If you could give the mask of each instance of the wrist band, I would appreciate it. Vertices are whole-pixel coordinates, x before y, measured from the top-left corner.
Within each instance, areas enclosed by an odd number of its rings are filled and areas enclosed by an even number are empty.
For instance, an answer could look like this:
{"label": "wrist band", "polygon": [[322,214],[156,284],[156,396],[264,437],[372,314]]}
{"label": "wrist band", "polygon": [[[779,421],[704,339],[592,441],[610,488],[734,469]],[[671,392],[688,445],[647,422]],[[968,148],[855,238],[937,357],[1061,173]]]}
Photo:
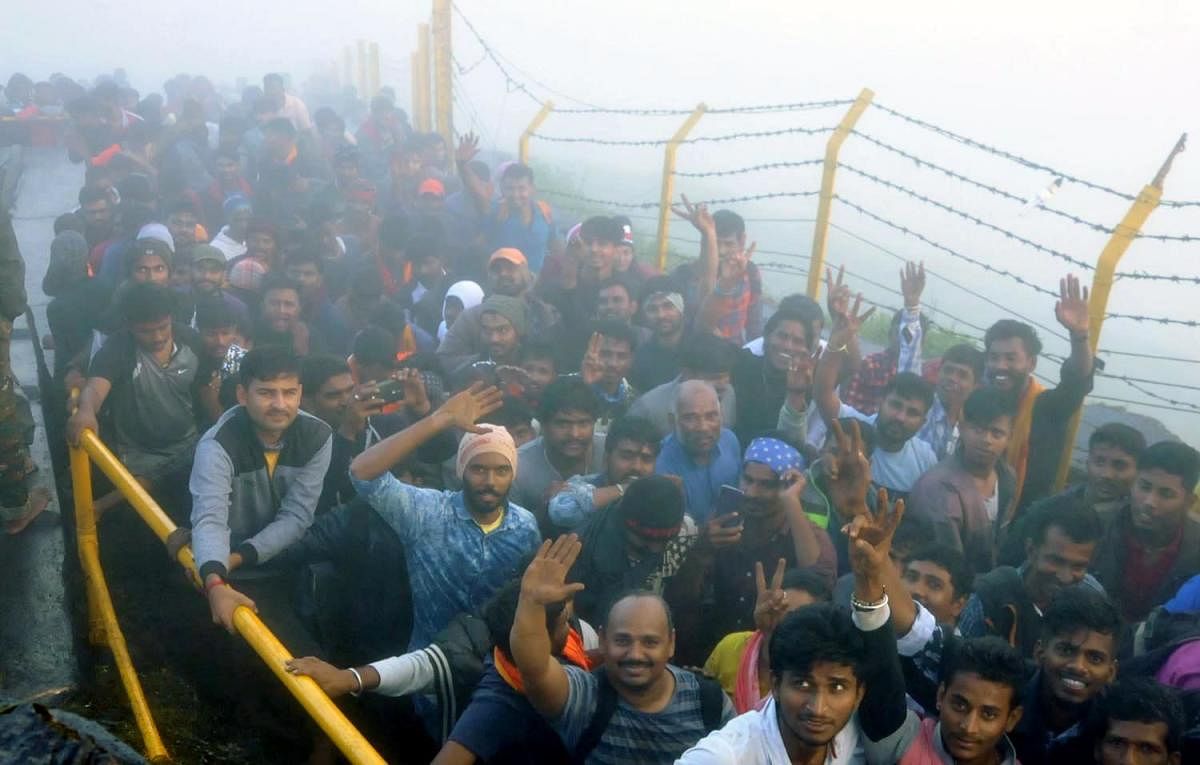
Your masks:
{"label": "wrist band", "polygon": [[349,692],[352,697],[359,697],[364,691],[364,686],[362,678],[359,672],[355,668],[351,667],[347,670],[352,674],[356,681],[358,690]]}
{"label": "wrist band", "polygon": [[227,584],[227,582],[222,577],[218,577],[212,580],[205,583],[205,594],[209,593],[215,587]]}
{"label": "wrist band", "polygon": [[625,494],[625,488],[623,484],[619,483],[615,485],[619,493],[619,497],[623,498]]}
{"label": "wrist band", "polygon": [[867,612],[876,611],[881,609],[888,605],[888,597],[885,586],[883,596],[879,601],[871,603],[860,601],[855,595],[851,594],[851,604],[854,610],[862,612]]}

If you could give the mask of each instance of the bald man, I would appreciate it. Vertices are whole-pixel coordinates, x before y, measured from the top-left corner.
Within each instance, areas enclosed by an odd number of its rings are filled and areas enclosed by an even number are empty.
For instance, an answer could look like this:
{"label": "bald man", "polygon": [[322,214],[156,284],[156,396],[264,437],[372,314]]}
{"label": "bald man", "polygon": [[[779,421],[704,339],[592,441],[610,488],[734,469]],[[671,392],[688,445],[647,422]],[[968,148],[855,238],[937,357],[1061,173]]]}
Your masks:
{"label": "bald man", "polygon": [[664,439],[656,465],[655,473],[677,476],[681,479],[685,497],[685,510],[700,526],[710,518],[720,487],[724,484],[737,485],[740,471],[741,451],[738,439],[730,429],[723,427],[720,401],[714,386],[702,380],[688,380],[678,385],[672,409],[673,432]]}
{"label": "bald man", "polygon": [[[713,681],[671,665],[676,641],[670,609],[658,595],[636,591],[613,603],[600,634],[604,662],[603,671],[593,672],[561,664],[552,656],[545,609],[570,599],[583,585],[565,583],[566,575],[582,547],[575,535],[565,535],[552,543],[547,540],[524,574],[518,606],[509,641],[531,705],[551,722],[576,761],[609,762],[626,761],[632,748],[639,762],[668,765],[706,734],[734,716],[730,701]],[[601,731],[593,730],[595,718],[606,711],[609,716]]]}

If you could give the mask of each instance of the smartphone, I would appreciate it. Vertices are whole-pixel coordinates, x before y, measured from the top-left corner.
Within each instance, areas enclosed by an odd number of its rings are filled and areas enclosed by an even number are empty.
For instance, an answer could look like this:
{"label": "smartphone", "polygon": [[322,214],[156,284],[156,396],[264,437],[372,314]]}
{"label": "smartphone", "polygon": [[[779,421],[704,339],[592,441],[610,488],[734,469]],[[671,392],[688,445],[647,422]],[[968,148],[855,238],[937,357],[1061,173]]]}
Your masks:
{"label": "smartphone", "polygon": [[727,528],[735,527],[741,524],[741,519],[735,515],[740,509],[744,500],[744,493],[736,487],[727,484],[720,487],[714,510],[714,516],[722,518],[721,525]]}
{"label": "smartphone", "polygon": [[404,399],[403,383],[399,380],[393,379],[387,379],[377,384],[374,394],[370,396],[370,400],[377,400],[387,403],[393,403]]}

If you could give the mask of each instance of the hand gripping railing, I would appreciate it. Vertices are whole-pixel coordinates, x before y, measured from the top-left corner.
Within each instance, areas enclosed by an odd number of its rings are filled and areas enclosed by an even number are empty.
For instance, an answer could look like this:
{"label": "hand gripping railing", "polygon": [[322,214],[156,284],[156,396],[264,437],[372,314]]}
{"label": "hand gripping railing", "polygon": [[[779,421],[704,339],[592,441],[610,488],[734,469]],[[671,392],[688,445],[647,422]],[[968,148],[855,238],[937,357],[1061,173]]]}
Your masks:
{"label": "hand gripping railing", "polygon": [[[177,528],[151,496],[91,430],[81,434],[79,446],[70,448],[70,456],[79,556],[85,576],[89,618],[89,637],[93,644],[108,646],[113,654],[149,758],[152,762],[167,762],[170,757],[161,739],[120,629],[101,567],[90,471],[93,462],[163,543]],[[240,605],[233,614],[234,627],[351,763],[381,765],[386,762],[311,678],[292,675],[285,671],[285,662],[292,658],[288,650],[250,608]],[[199,581],[191,548],[184,544],[175,556],[197,585]]]}

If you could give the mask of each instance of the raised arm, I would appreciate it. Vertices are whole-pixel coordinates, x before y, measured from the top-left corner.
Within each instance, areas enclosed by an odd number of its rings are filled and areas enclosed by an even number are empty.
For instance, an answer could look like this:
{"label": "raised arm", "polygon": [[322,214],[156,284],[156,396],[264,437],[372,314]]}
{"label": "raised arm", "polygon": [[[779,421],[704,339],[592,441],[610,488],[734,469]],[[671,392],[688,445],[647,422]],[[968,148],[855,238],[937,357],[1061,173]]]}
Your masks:
{"label": "raised arm", "polygon": [[523,576],[516,614],[510,636],[510,644],[514,660],[520,670],[528,700],[545,717],[554,719],[560,716],[568,701],[569,681],[566,670],[554,657],[546,621],[546,607],[565,601],[584,588],[583,583],[565,584],[566,575],[576,560],[582,547],[576,535],[569,534],[544,542]]}
{"label": "raised arm", "polygon": [[1089,303],[1089,292],[1087,286],[1081,286],[1079,279],[1073,275],[1069,275],[1060,281],[1059,299],[1056,303],[1055,310],[1057,320],[1069,333],[1071,346],[1070,353],[1064,365],[1064,371],[1069,369],[1082,379],[1090,376],[1093,370],[1094,362],[1089,339],[1090,326]]}
{"label": "raised arm", "polygon": [[[847,527],[849,554],[855,585],[852,601],[855,622],[867,639],[874,668],[867,690],[859,709],[859,719],[866,737],[872,742],[893,741],[899,750],[889,754],[901,755],[911,741],[911,729],[906,736],[896,736],[905,726],[908,715],[905,697],[905,684],[894,633],[885,626],[889,616],[891,592],[887,587],[882,572],[891,568],[889,557],[891,543],[904,511],[902,500],[891,506],[884,501],[879,501],[876,512],[856,516]],[[894,762],[895,758],[883,760],[876,751],[870,760]]]}
{"label": "raised arm", "polygon": [[826,349],[822,355],[814,374],[813,395],[822,418],[829,424],[838,419],[842,403],[837,392],[837,387],[843,361],[851,350],[852,345],[856,346],[858,334],[861,326],[875,311],[874,307],[860,313],[862,305],[862,296],[860,292],[856,297],[849,311],[837,320]]}
{"label": "raised arm", "polygon": [[718,276],[718,253],[715,222],[709,212],[706,204],[700,203],[694,205],[682,194],[682,207],[673,204],[671,209],[674,214],[690,222],[700,234],[700,252],[698,261],[700,269],[699,290],[697,297],[697,305],[702,305],[716,285]]}
{"label": "raised arm", "polygon": [[921,310],[920,300],[926,283],[925,271],[923,263],[907,262],[900,274],[901,291],[904,301],[903,315],[899,329],[897,372],[909,372],[920,375],[922,371],[922,357],[923,331],[920,320]]}
{"label": "raised arm", "polygon": [[797,566],[814,568],[827,578],[831,585],[836,579],[836,554],[826,532],[813,524],[804,511],[801,501],[801,496],[806,485],[806,478],[800,470],[790,470],[781,477],[788,485],[781,495],[781,499],[790,528]]}
{"label": "raised arm", "polygon": [[359,481],[372,481],[390,470],[392,466],[405,460],[423,444],[447,429],[456,428],[475,433],[485,432],[474,424],[481,418],[500,408],[503,396],[496,387],[477,382],[467,389],[451,397],[429,416],[423,418],[407,428],[375,444],[354,458],[350,465],[350,471],[353,478]]}
{"label": "raised arm", "polygon": [[464,189],[479,212],[487,212],[490,201],[490,191],[489,184],[476,176],[468,167],[468,163],[476,157],[479,151],[478,147],[479,139],[477,135],[469,132],[461,137],[455,153],[456,165]]}

